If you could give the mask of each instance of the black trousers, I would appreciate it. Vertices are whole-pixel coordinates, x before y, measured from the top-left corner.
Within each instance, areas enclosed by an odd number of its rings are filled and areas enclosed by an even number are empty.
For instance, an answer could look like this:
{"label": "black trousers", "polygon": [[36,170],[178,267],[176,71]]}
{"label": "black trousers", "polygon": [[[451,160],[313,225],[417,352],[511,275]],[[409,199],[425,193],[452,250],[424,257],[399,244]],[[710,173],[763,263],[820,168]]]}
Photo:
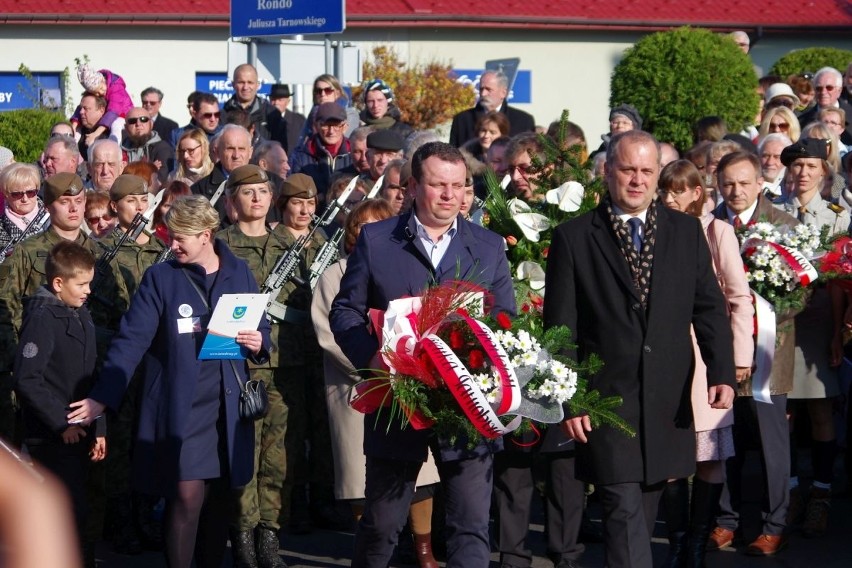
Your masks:
{"label": "black trousers", "polygon": [[86,517],[88,510],[86,486],[88,471],[90,462],[89,453],[89,440],[86,438],[75,444],[49,443],[27,445],[29,454],[35,462],[55,475],[67,489],[72,503],[74,516],[79,538],[84,534]]}

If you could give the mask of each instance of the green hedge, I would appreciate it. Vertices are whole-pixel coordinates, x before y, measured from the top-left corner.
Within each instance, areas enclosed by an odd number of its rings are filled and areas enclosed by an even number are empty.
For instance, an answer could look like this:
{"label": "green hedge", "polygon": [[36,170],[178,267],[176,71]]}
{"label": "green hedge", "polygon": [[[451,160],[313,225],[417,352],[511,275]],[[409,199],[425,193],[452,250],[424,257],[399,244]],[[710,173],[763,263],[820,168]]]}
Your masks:
{"label": "green hedge", "polygon": [[769,71],[770,75],[777,75],[785,79],[790,75],[806,72],[814,73],[823,67],[832,67],[843,73],[852,61],[852,51],[833,48],[818,47],[795,50],[783,56],[773,64]]}
{"label": "green hedge", "polygon": [[659,140],[672,143],[681,151],[692,147],[692,126],[699,118],[713,115],[723,117],[730,131],[736,132],[751,124],[758,110],[759,98],[755,89],[756,77],[752,62],[727,35],[717,34],[706,30],[684,27],[669,31],[650,34],[625,51],[624,57],[614,70],[611,82],[611,106],[626,103],[634,105],[643,117],[643,129],[655,135]]}
{"label": "green hedge", "polygon": [[4,146],[13,151],[16,162],[35,162],[39,157],[49,136],[51,127],[57,122],[66,118],[59,113],[52,111],[33,109],[0,112],[0,145]]}

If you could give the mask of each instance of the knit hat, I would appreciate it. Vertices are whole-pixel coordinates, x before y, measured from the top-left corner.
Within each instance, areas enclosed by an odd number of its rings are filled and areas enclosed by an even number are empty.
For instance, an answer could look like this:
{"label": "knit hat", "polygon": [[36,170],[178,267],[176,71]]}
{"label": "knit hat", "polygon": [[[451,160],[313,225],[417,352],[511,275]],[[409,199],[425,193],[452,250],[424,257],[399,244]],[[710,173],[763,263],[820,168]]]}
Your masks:
{"label": "knit hat", "polygon": [[641,130],[642,126],[642,120],[641,116],[636,108],[629,104],[621,104],[611,109],[609,119],[611,122],[616,115],[621,115],[631,120],[636,130]]}
{"label": "knit hat", "polygon": [[103,74],[98,71],[93,69],[87,64],[80,64],[77,68],[77,77],[84,89],[90,92],[95,91],[101,83],[102,84],[106,80]]}
{"label": "knit hat", "polygon": [[392,89],[385,82],[380,79],[375,79],[364,84],[364,100],[366,100],[366,94],[370,91],[379,91],[383,93],[389,103],[394,102],[394,95]]}

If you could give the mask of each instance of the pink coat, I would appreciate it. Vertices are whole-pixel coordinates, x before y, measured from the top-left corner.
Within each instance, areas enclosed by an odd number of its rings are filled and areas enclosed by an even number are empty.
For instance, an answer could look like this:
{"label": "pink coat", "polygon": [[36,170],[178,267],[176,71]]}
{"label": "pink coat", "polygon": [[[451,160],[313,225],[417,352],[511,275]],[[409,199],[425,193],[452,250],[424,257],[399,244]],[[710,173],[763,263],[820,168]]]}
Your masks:
{"label": "pink coat", "polygon": [[[737,367],[751,367],[754,353],[753,328],[754,310],[745,272],[739,251],[739,244],[731,225],[722,221],[714,221],[713,214],[706,214],[701,219],[705,234],[712,253],[714,269],[728,304],[730,321],[734,340],[734,362]],[[720,428],[733,424],[733,410],[711,409],[708,403],[706,368],[702,360],[693,335],[693,343],[696,361],[692,387],[692,401],[696,432]]]}
{"label": "pink coat", "polygon": [[[102,69],[98,72],[104,75],[107,88],[104,98],[107,103],[106,111],[97,124],[109,129],[114,121],[118,118],[123,118],[134,106],[130,95],[127,91],[125,82],[121,76],[106,69]],[[72,122],[79,123],[79,104],[71,119]]]}

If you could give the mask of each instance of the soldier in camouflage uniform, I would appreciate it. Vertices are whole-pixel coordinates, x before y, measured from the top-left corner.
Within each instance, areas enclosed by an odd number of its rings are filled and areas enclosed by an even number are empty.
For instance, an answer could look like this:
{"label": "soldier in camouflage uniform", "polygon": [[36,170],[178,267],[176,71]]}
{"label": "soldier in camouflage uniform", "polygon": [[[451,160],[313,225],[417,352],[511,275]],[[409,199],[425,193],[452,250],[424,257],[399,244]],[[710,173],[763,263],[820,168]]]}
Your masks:
{"label": "soldier in camouflage uniform", "polygon": [[[106,474],[108,481],[106,488],[107,511],[114,550],[122,554],[140,554],[142,547],[137,534],[130,480],[131,450],[138,413],[142,371],[141,367],[135,373],[117,414],[108,414],[109,450],[106,462]],[[110,189],[110,212],[117,217],[117,227],[99,242],[108,250],[116,250],[114,257],[131,298],[138,288],[145,270],[156,262],[160,254],[168,247],[156,237],[141,232],[134,241],[130,235],[119,245],[124,234],[133,229],[132,224],[137,214],[145,212],[148,208],[149,198],[148,185],[143,178],[133,175],[122,175],[117,177]],[[142,523],[148,543],[154,548],[161,543],[161,534],[149,523]],[[141,521],[145,520],[149,507],[142,507],[137,516]],[[151,499],[146,496],[139,496],[140,504],[150,504]]]}
{"label": "soldier in camouflage uniform", "polygon": [[[290,410],[285,444],[288,458],[287,476],[283,493],[282,518],[289,512],[291,532],[304,533],[311,530],[307,496],[310,495],[310,513],[316,523],[327,528],[340,529],[348,528],[349,518],[344,519],[334,510],[333,483],[333,466],[321,351],[309,316],[312,297],[309,268],[326,239],[321,229],[316,231],[305,249],[294,280],[286,284],[279,298],[288,308],[288,319],[281,324],[278,346],[280,350],[279,365],[287,378],[282,390],[285,402]],[[277,206],[281,214],[284,240],[288,247],[293,246],[300,237],[308,234],[316,207],[316,186],[311,178],[303,174],[294,174],[282,184]]]}
{"label": "soldier in camouflage uniform", "polygon": [[[4,348],[14,353],[17,348],[17,335],[21,327],[23,298],[33,294],[46,282],[45,263],[49,250],[63,239],[71,240],[87,248],[98,259],[104,250],[80,230],[83,220],[86,196],[81,178],[73,173],[59,173],[44,182],[42,188],[44,203],[50,213],[51,225],[48,230],[21,243],[12,256],[4,265],[9,264],[8,271],[0,282],[0,306],[9,311],[0,320],[0,336]],[[113,260],[104,267],[99,263],[88,304],[96,329],[98,360],[101,361],[112,336],[118,328],[121,316],[128,307],[129,298],[124,280],[120,275],[117,263]],[[86,539],[90,547],[85,551],[87,564],[94,565],[94,542],[99,540],[103,522],[103,508],[101,502],[89,502],[90,509]],[[90,472],[90,495],[103,492],[103,470],[95,465]]]}
{"label": "soldier in camouflage uniform", "polygon": [[[281,490],[285,479],[287,462],[284,443],[287,426],[288,409],[283,400],[279,387],[285,380],[278,365],[279,349],[272,349],[268,363],[259,365],[250,363],[252,379],[264,381],[269,398],[269,411],[265,417],[257,420],[255,426],[255,475],[241,492],[237,513],[231,524],[231,539],[236,568],[286,567],[278,554],[279,545],[278,534],[280,527],[278,519],[281,507]],[[230,175],[226,186],[227,208],[236,214],[236,222],[216,235],[223,240],[235,255],[247,263],[261,289],[279,258],[286,253],[284,229],[281,225],[272,230],[266,223],[266,216],[272,204],[274,193],[267,173],[256,164],[237,167]],[[274,346],[278,345],[280,322],[273,319],[271,323],[271,339]]]}

